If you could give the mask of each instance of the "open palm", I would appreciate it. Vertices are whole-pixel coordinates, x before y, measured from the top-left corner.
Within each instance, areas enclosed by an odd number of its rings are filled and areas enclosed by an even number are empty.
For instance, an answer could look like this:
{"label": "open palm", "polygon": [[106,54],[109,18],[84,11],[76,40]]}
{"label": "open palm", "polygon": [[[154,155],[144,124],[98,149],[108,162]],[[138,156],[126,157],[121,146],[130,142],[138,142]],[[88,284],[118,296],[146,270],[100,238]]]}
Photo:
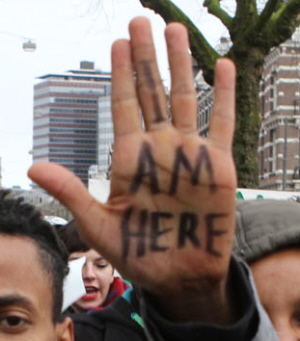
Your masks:
{"label": "open palm", "polygon": [[[231,242],[234,229],[236,176],[231,153],[231,148],[234,125],[234,67],[228,59],[219,61],[216,68],[215,93],[215,102],[210,124],[209,138],[203,139],[198,134],[196,118],[197,106],[186,30],[181,24],[173,23],[165,29],[171,75],[170,114],[167,108],[165,93],[158,70],[150,25],[146,18],[135,18],[130,25],[131,41],[123,40],[116,41],[112,49],[112,105],[115,137],[110,196],[106,205],[102,205],[93,199],[75,175],[58,165],[46,163],[36,164],[29,171],[30,178],[47,190],[71,210],[80,227],[80,232],[87,241],[117,267],[122,275],[155,294],[178,292],[184,288],[198,289],[199,283],[221,281],[225,278],[228,271],[231,249]],[[141,126],[141,112],[144,122],[144,130]]]}

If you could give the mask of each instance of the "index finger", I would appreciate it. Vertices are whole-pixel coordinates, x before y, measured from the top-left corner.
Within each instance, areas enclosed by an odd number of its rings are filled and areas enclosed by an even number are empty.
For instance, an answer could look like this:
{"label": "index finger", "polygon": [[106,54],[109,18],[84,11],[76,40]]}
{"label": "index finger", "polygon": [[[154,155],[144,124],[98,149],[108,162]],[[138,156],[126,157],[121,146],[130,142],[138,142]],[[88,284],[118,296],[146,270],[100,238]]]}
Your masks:
{"label": "index finger", "polygon": [[211,141],[220,148],[228,150],[231,150],[235,123],[235,78],[236,76],[235,67],[232,61],[228,59],[222,58],[217,61],[215,72],[214,103],[212,114],[210,120],[210,124],[209,137]]}

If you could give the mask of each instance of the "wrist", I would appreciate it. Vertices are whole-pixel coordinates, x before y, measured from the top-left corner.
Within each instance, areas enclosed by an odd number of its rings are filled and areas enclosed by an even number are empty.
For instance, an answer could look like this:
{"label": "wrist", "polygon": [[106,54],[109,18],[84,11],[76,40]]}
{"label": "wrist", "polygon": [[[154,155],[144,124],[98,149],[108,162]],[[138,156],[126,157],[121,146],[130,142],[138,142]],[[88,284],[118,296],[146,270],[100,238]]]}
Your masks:
{"label": "wrist", "polygon": [[236,322],[238,313],[237,310],[237,305],[234,301],[229,278],[225,278],[218,283],[210,281],[201,281],[201,283],[195,283],[187,285],[181,291],[176,294],[172,293],[173,294],[164,293],[163,295],[157,294],[150,294],[150,298],[157,310],[168,320],[174,322],[194,322],[211,323],[221,325],[229,325]]}

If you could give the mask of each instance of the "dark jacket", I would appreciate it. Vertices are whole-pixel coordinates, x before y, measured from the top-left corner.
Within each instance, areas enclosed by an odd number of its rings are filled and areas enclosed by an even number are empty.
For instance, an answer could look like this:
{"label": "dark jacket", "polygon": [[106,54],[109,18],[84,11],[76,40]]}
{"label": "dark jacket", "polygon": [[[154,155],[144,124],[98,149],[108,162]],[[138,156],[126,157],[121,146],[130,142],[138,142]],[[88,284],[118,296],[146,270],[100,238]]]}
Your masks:
{"label": "dark jacket", "polygon": [[132,302],[130,304],[125,298],[120,297],[104,310],[92,312],[88,314],[75,314],[71,316],[74,322],[75,341],[119,341],[123,340],[134,341],[145,341],[144,329],[141,325],[142,321],[139,315],[138,310]]}

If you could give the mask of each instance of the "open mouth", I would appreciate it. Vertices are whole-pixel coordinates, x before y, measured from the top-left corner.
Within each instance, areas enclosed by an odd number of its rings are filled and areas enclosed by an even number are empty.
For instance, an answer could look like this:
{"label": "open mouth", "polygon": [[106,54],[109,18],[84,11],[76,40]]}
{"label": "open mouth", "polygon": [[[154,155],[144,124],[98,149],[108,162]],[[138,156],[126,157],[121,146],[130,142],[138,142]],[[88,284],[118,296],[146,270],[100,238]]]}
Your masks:
{"label": "open mouth", "polygon": [[94,293],[98,292],[98,289],[94,287],[85,287],[87,295],[88,294]]}
{"label": "open mouth", "polygon": [[95,300],[98,296],[99,289],[95,287],[85,287],[86,291],[86,293],[82,298],[83,300],[88,301]]}

